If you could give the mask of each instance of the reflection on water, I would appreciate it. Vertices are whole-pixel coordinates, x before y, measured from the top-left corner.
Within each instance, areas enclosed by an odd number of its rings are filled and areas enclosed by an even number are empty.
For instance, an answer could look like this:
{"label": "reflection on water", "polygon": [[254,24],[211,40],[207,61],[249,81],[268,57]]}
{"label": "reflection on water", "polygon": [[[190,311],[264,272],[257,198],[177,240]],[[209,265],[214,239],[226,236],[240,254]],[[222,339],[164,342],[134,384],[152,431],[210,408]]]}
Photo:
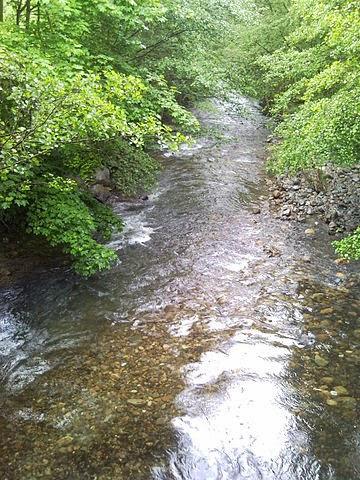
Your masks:
{"label": "reflection on water", "polygon": [[214,112],[197,112],[204,126],[221,133],[201,139],[176,154],[165,154],[159,187],[149,200],[119,204],[115,209],[126,219],[126,231],[112,240],[111,246],[119,252],[119,263],[112,270],[87,281],[78,278],[65,271],[44,271],[35,279],[2,292],[0,318],[1,404],[0,470],[2,479],[50,479],[219,480],[358,480],[360,476],[359,418],[360,310],[358,265],[336,265],[326,237],[319,226],[314,239],[304,239],[305,225],[295,226],[272,219],[266,204],[266,177],[263,166],[266,125],[255,105],[244,100],[245,117],[240,117],[238,108],[216,102]]}
{"label": "reflection on water", "polygon": [[181,434],[180,455],[173,456],[171,460],[171,469],[175,478],[182,478],[183,472],[176,475],[177,464],[180,458],[186,470],[188,478],[208,479],[229,478],[254,478],[262,474],[265,465],[268,470],[274,459],[288,456],[282,452],[292,444],[291,432],[294,422],[286,406],[281,404],[281,387],[273,380],[283,372],[287,350],[261,343],[261,338],[255,339],[256,343],[250,343],[246,333],[243,338],[233,340],[234,344],[224,352],[212,352],[204,355],[202,362],[189,368],[187,375],[191,387],[179,397],[187,412],[185,416],[175,419],[174,424],[176,430]]}

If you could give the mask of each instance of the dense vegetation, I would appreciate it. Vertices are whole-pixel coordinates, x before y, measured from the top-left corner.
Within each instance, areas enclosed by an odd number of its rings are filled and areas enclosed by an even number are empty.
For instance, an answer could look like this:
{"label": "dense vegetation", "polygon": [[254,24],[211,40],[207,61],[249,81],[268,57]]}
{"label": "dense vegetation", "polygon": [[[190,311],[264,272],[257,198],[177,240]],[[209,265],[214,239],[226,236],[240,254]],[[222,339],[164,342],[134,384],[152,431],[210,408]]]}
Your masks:
{"label": "dense vegetation", "polygon": [[156,176],[157,164],[147,152],[157,144],[174,148],[187,139],[187,135],[197,129],[197,122],[180,103],[213,93],[220,77],[218,52],[226,38],[218,33],[237,16],[230,4],[215,2],[164,0],[11,0],[0,3],[0,89],[1,93],[0,116],[0,218],[2,225],[13,225],[46,239],[50,244],[59,246],[73,257],[76,270],[86,275],[108,267],[115,257],[114,253],[99,242],[121,227],[121,222],[109,209],[94,198],[90,188],[98,168],[108,167],[119,192],[124,195],[133,195],[149,187]]}
{"label": "dense vegetation", "polygon": [[[122,195],[131,196],[148,189],[155,180],[158,165],[148,152],[158,145],[176,148],[198,128],[197,122],[184,106],[200,98],[233,89],[261,98],[266,108],[275,118],[278,126],[276,132],[281,141],[273,148],[270,167],[275,172],[294,172],[300,169],[318,168],[329,162],[348,166],[359,160],[360,98],[359,66],[360,52],[360,19],[357,1],[346,0],[191,0],[186,2],[177,0],[1,0],[0,5],[0,222],[45,238],[51,245],[60,247],[73,257],[75,269],[85,275],[107,268],[115,258],[115,254],[100,242],[122,227],[121,220],[93,196],[92,186],[97,171],[108,167],[116,188]],[[353,236],[335,244],[341,255],[360,258],[360,229]]]}
{"label": "dense vegetation", "polygon": [[[273,147],[269,168],[276,173],[291,173],[301,170],[319,168],[328,163],[349,166],[359,161],[360,143],[360,13],[359,2],[351,0],[257,0],[252,4],[246,23],[241,24],[238,42],[229,45],[226,54],[232,66],[231,77],[234,83],[245,91],[262,99],[268,112],[275,117],[277,124],[276,133],[281,141]],[[360,228],[349,238],[335,243],[337,251],[344,256],[360,258]]]}

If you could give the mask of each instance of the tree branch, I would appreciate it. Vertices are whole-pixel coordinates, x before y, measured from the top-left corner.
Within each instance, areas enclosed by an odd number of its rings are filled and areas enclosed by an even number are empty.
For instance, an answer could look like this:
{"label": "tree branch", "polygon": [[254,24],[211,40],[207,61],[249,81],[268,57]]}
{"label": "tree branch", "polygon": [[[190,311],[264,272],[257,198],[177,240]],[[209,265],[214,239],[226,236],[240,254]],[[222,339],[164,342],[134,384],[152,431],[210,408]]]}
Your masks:
{"label": "tree branch", "polygon": [[135,60],[144,57],[150,53],[159,46],[164,43],[174,38],[179,36],[189,30],[186,29],[182,29],[160,40],[154,44],[148,47],[144,50],[139,50],[137,51],[132,59]]}

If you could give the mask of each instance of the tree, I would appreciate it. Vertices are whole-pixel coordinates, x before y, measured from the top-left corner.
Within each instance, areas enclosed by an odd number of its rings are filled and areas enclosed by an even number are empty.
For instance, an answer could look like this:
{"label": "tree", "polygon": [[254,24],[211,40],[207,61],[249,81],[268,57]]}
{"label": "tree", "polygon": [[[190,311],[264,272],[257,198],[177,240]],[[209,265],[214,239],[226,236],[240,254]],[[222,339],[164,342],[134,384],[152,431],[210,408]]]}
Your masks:
{"label": "tree", "polygon": [[[124,194],[134,194],[155,179],[156,164],[144,149],[156,143],[174,148],[187,138],[178,128],[186,132],[197,128],[197,122],[175,99],[176,91],[157,73],[151,75],[129,67],[128,62],[110,54],[110,47],[120,23],[124,23],[127,36],[137,26],[154,21],[154,13],[161,8],[157,1],[145,1],[141,3],[73,0],[36,3],[19,1],[14,3],[8,19],[0,28],[2,43],[0,51],[0,87],[3,95],[0,110],[0,211],[2,216],[16,223],[17,219],[25,219],[21,224],[32,234],[41,235],[52,245],[59,245],[73,257],[76,270],[86,276],[107,267],[117,256],[98,242],[99,237],[108,238],[113,228],[121,228],[121,221],[108,209],[92,198],[90,187],[96,169],[110,161],[115,180]],[[100,49],[92,37],[98,26],[106,23],[110,29]],[[125,165],[119,157],[120,152],[125,152],[129,160]],[[33,17],[32,12],[41,7],[41,14]],[[109,156],[102,156],[106,148]]]}

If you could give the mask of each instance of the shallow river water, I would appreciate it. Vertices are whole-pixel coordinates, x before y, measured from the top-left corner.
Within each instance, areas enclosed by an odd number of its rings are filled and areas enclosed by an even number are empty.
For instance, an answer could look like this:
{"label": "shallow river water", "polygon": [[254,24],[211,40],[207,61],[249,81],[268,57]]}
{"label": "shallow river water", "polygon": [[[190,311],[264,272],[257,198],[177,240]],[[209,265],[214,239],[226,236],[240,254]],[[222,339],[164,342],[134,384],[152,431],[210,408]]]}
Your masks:
{"label": "shallow river water", "polygon": [[122,480],[358,480],[360,476],[360,299],[359,264],[337,265],[327,235],[319,225],[312,236],[303,235],[308,225],[277,221],[268,210],[265,166],[266,122],[252,102],[243,100],[241,105],[215,103],[210,109],[197,112],[206,132],[195,144],[160,160],[164,165],[158,188],[146,202],[131,202],[115,206],[127,222],[126,233],[113,239],[112,245],[119,253],[120,263],[110,271],[89,280],[79,279],[63,268],[43,270],[37,277],[1,291],[0,322],[1,391],[0,396],[0,476],[1,480],[80,479]]}

